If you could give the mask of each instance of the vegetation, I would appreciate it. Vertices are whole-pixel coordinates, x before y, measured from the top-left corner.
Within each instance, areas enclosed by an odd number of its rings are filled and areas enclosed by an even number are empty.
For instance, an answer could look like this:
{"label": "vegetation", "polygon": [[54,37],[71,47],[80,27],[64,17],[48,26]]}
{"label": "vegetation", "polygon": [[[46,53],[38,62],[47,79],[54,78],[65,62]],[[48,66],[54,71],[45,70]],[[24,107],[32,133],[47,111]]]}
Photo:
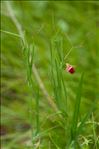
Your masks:
{"label": "vegetation", "polygon": [[[43,1],[2,1],[1,4],[1,78],[1,137],[2,149],[81,149],[99,149],[99,73],[99,44],[98,40],[99,36],[99,2],[97,1]],[[76,72],[72,74],[66,71],[66,63],[72,64]]]}

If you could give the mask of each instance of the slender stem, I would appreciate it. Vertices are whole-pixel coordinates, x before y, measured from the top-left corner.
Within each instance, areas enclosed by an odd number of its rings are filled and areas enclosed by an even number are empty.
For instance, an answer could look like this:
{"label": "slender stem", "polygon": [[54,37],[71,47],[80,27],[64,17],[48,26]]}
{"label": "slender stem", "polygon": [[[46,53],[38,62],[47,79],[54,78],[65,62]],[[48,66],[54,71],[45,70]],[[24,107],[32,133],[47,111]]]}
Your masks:
{"label": "slender stem", "polygon": [[10,35],[15,36],[19,38],[21,38],[19,34],[18,36],[18,34],[7,31],[3,30],[0,30],[2,32]]}

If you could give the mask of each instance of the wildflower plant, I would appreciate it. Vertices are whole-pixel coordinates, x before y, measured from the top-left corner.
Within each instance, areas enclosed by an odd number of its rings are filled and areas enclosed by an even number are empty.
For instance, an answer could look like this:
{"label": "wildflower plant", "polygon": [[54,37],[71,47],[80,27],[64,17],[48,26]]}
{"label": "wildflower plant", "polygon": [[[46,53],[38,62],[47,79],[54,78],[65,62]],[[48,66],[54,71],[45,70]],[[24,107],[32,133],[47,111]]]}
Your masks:
{"label": "wildflower plant", "polygon": [[[84,87],[84,80],[86,76],[86,72],[82,67],[82,72],[79,72],[79,75],[75,75],[78,73],[77,66],[74,65],[79,65],[75,62],[72,62],[72,66],[69,58],[74,56],[70,54],[79,47],[73,45],[68,35],[63,32],[56,26],[54,21],[55,28],[53,32],[48,41],[50,56],[48,66],[49,73],[48,71],[49,76],[47,76],[47,80],[49,83],[50,89],[47,88],[45,84],[46,80],[43,80],[39,73],[39,67],[37,67],[37,62],[35,57],[36,53],[38,55],[37,47],[34,37],[31,43],[27,40],[27,32],[23,31],[22,27],[20,23],[17,19],[11,6],[10,2],[5,2],[8,9],[10,17],[17,29],[18,34],[3,30],[1,32],[17,37],[20,41],[22,50],[24,65],[25,72],[27,72],[23,74],[26,75],[26,79],[29,89],[29,94],[30,94],[28,103],[28,107],[30,130],[31,133],[23,135],[23,139],[28,136],[30,142],[25,144],[25,148],[38,149],[36,148],[43,149],[47,148],[52,149],[58,148],[56,149],[89,149],[90,140],[92,141],[88,135],[84,135],[89,120],[91,119],[90,123],[92,127],[93,131],[93,144],[94,149],[98,149],[98,142],[97,135],[95,129],[96,125],[99,125],[98,123],[95,123],[94,116],[93,114],[96,109],[96,101],[88,108],[86,113],[81,112],[82,106],[84,103],[82,100]],[[73,99],[69,94],[70,92],[72,94],[67,82],[72,81],[72,87],[75,79],[78,85],[74,89],[74,95]],[[67,50],[64,49],[64,42],[67,42]],[[9,145],[10,148],[13,147],[13,143]],[[16,144],[17,142],[15,139],[14,143]],[[18,138],[21,140],[21,137]],[[48,113],[48,117],[46,116]]]}

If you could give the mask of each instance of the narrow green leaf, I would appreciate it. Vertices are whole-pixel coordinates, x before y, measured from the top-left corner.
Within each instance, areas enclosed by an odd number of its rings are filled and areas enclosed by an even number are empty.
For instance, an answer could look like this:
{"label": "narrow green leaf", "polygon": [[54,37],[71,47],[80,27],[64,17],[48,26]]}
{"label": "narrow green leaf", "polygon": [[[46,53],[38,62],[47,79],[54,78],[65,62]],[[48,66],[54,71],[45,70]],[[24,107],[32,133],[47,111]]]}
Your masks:
{"label": "narrow green leaf", "polygon": [[92,113],[95,108],[95,102],[91,107],[89,111],[84,117],[81,122],[77,130],[77,131],[78,136],[81,132],[84,125]]}
{"label": "narrow green leaf", "polygon": [[83,79],[84,73],[82,73],[80,81],[78,87],[76,98],[75,104],[73,117],[72,121],[71,134],[72,139],[75,139],[77,134],[76,135],[77,131],[77,127],[79,115],[79,112],[81,100],[81,95],[82,89]]}

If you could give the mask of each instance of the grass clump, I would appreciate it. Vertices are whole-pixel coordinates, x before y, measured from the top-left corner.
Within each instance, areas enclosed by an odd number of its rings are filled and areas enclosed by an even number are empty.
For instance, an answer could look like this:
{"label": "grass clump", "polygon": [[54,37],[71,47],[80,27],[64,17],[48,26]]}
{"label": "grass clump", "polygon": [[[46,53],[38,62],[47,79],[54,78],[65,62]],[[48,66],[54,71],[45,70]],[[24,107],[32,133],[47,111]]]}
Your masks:
{"label": "grass clump", "polygon": [[[7,1],[2,3],[1,17],[2,21],[1,26],[1,47],[2,45],[1,54],[1,66],[2,70],[1,75],[1,93],[2,101],[1,106],[2,110],[1,133],[2,148],[9,149],[20,149],[18,148],[27,149],[27,148],[34,149],[83,149],[98,149],[99,143],[99,136],[98,132],[99,127],[98,92],[98,51],[97,37],[98,15],[97,16],[98,8],[98,2],[85,2],[80,2],[62,2],[58,1],[34,2],[32,1],[24,2]],[[71,74],[66,71],[66,62],[75,66],[75,73]]]}

